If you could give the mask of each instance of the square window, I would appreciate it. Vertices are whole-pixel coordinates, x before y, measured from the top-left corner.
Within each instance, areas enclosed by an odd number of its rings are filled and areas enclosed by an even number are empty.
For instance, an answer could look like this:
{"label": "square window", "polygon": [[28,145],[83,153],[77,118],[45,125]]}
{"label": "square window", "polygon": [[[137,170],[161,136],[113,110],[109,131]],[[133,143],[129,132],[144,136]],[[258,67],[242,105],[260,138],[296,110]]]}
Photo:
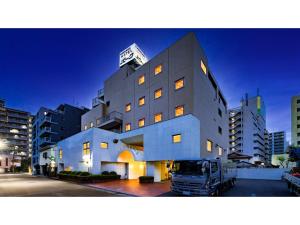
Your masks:
{"label": "square window", "polygon": [[200,64],[201,62],[201,68],[204,74],[206,75],[207,73],[207,69],[203,61],[201,60]]}
{"label": "square window", "polygon": [[300,112],[300,108],[297,108],[297,112]]}
{"label": "square window", "polygon": [[106,142],[101,142],[100,145],[101,148],[104,149],[108,149],[108,143]]}
{"label": "square window", "polygon": [[300,98],[298,101],[297,99],[297,104],[300,104]]}
{"label": "square window", "polygon": [[131,104],[129,102],[125,107],[125,112],[130,112],[131,110]]}
{"label": "square window", "polygon": [[159,89],[154,92],[154,99],[157,99],[161,97],[162,95],[162,88]]}
{"label": "square window", "polygon": [[131,129],[131,125],[132,124],[128,123],[125,125],[125,131],[130,131]]}
{"label": "square window", "polygon": [[182,116],[184,113],[184,106],[177,106],[175,109],[175,117]]}
{"label": "square window", "polygon": [[180,79],[176,81],[175,82],[175,90],[178,90],[184,87],[184,78],[182,78]]}
{"label": "square window", "polygon": [[140,127],[144,127],[145,125],[145,119],[143,118],[144,119],[140,119],[138,122],[138,126]]}
{"label": "square window", "polygon": [[138,80],[138,84],[141,85],[145,83],[145,75],[141,75]]}
{"label": "square window", "polygon": [[163,121],[162,120],[162,113],[157,113],[159,114],[155,114],[154,119],[154,121],[155,123]]}
{"label": "square window", "polygon": [[139,100],[139,106],[143,106],[145,103],[145,97],[141,97]]}
{"label": "square window", "polygon": [[181,134],[175,134],[177,135],[173,135],[172,138],[172,142],[175,143],[180,143],[181,141]]}
{"label": "square window", "polygon": [[300,116],[297,116],[297,120],[300,120]]}
{"label": "square window", "polygon": [[157,65],[154,70],[155,75],[157,75],[161,73],[162,71],[162,65],[160,64],[161,65]]}
{"label": "square window", "polygon": [[218,150],[218,155],[221,156],[222,156],[223,152],[223,150],[219,145]]}
{"label": "square window", "polygon": [[210,152],[212,151],[213,143],[212,141],[208,140],[207,141],[207,151]]}
{"label": "square window", "polygon": [[297,128],[300,128],[300,125],[297,125]]}
{"label": "square window", "polygon": [[222,128],[220,127],[218,127],[218,130],[219,134],[223,135],[222,134]]}

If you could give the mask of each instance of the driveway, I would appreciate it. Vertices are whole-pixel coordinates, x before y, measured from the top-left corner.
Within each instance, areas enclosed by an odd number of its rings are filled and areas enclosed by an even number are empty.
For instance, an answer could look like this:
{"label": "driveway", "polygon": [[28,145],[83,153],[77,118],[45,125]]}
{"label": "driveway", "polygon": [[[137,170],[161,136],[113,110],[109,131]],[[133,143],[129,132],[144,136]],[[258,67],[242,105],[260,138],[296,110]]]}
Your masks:
{"label": "driveway", "polygon": [[39,177],[33,176],[26,174],[0,174],[0,197],[63,197],[103,197],[122,196],[126,196],[123,194],[119,194],[90,187],[85,186],[72,183],[66,182],[50,179],[43,177]]}

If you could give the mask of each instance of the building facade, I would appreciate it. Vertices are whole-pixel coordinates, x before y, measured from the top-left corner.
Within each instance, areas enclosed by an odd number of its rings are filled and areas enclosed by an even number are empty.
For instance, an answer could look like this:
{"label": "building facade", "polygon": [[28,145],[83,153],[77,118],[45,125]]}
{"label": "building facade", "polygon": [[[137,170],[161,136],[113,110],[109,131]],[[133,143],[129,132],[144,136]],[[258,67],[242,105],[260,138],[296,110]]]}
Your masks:
{"label": "building facade", "polygon": [[31,154],[32,146],[31,140],[32,130],[32,118],[30,113],[21,110],[10,108],[5,106],[5,101],[0,99],[0,172],[8,172],[17,167],[21,167],[21,160],[28,160]]}
{"label": "building facade", "polygon": [[40,164],[40,154],[47,146],[55,144],[59,141],[64,139],[77,133],[81,131],[81,116],[88,111],[88,109],[75,107],[67,104],[61,104],[54,110],[49,109],[44,107],[40,108],[38,112],[34,118],[33,125],[33,132],[32,137],[33,141],[32,162],[32,166],[34,174],[40,174],[42,167]]}
{"label": "building facade", "polygon": [[[185,36],[150,60],[146,61],[141,50],[134,54],[134,49],[128,48],[120,53],[120,68],[104,82],[104,87],[93,101],[93,109],[89,112],[82,116],[81,128],[82,132],[57,143],[57,153],[62,152],[62,156],[59,160],[59,170],[65,169],[90,171],[95,174],[107,170],[116,170],[125,178],[136,178],[141,175],[154,175],[156,182],[166,178],[167,171],[173,160],[186,159],[215,158],[219,157],[226,158],[228,145],[228,122],[227,102],[208,65],[208,61],[194,34],[190,33]],[[140,62],[139,58],[145,59]]]}
{"label": "building facade", "polygon": [[237,108],[231,109],[229,111],[229,147],[230,153],[236,152],[244,154],[252,157],[250,162],[254,164],[266,164],[269,157],[268,154],[269,153],[266,148],[265,138],[266,122],[266,117],[264,101],[263,102],[262,96],[258,95],[254,97],[248,98],[247,93],[244,99],[241,100],[241,106]]}
{"label": "building facade", "polygon": [[285,154],[288,146],[286,138],[286,134],[284,131],[280,131],[278,132],[274,132],[269,134],[269,147],[271,150],[273,155]]}
{"label": "building facade", "polygon": [[291,112],[292,118],[291,125],[291,139],[292,145],[299,147],[300,147],[300,95],[298,96],[294,96],[292,97],[291,106]]}

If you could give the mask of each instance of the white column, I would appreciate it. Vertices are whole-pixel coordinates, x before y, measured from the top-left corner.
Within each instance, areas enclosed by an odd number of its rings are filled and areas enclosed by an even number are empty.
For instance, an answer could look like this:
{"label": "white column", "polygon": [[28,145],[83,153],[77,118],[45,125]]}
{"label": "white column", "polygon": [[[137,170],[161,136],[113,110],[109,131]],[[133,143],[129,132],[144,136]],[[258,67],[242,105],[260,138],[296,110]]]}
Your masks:
{"label": "white column", "polygon": [[161,180],[161,163],[160,161],[157,161],[153,162],[147,162],[146,164],[146,168],[147,172],[146,175],[149,176],[153,176],[154,178],[154,182],[160,182]]}

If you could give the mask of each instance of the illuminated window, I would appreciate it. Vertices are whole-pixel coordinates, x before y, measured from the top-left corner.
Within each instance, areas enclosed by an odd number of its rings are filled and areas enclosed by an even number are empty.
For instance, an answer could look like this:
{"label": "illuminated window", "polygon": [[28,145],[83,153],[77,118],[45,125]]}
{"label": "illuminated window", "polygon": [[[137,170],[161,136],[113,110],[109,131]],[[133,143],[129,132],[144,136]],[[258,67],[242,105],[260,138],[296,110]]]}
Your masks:
{"label": "illuminated window", "polygon": [[163,121],[162,120],[162,113],[157,113],[159,114],[155,114],[154,119],[154,121],[155,123]]}
{"label": "illuminated window", "polygon": [[83,143],[83,156],[89,156],[90,154],[90,142],[87,142]]}
{"label": "illuminated window", "polygon": [[85,125],[84,128],[84,130],[87,130],[87,125]]}
{"label": "illuminated window", "polygon": [[131,105],[132,104],[128,103],[125,108],[126,113],[127,112],[131,111]]}
{"label": "illuminated window", "polygon": [[207,141],[207,151],[210,152],[212,151],[213,143],[212,141],[208,140]]}
{"label": "illuminated window", "polygon": [[161,97],[162,95],[162,88],[159,89],[154,92],[154,98],[157,99]]}
{"label": "illuminated window", "polygon": [[157,66],[156,66],[154,71],[155,75],[160,74],[162,71],[162,65],[161,64]]}
{"label": "illuminated window", "polygon": [[172,138],[173,143],[180,143],[181,141],[181,134],[175,134],[177,135],[173,135]]}
{"label": "illuminated window", "polygon": [[132,124],[128,123],[125,125],[125,131],[130,131],[131,129],[131,125]]}
{"label": "illuminated window", "polygon": [[145,97],[141,97],[139,100],[139,106],[143,106],[145,103]]}
{"label": "illuminated window", "polygon": [[178,90],[184,87],[184,79],[182,78],[176,81],[175,82],[175,90]]}
{"label": "illuminated window", "polygon": [[145,119],[143,118],[144,119],[140,119],[138,122],[138,126],[141,127],[145,126]]}
{"label": "illuminated window", "polygon": [[141,75],[138,80],[138,84],[141,85],[145,83],[145,75]]}
{"label": "illuminated window", "polygon": [[223,152],[223,150],[219,145],[218,150],[218,155],[221,156],[222,156]]}
{"label": "illuminated window", "polygon": [[97,119],[96,122],[97,125],[100,125],[100,119]]}
{"label": "illuminated window", "polygon": [[207,74],[207,69],[203,61],[201,59],[201,68],[205,75]]}
{"label": "illuminated window", "polygon": [[92,121],[90,124],[91,129],[93,126],[94,128],[94,123]]}
{"label": "illuminated window", "polygon": [[63,157],[63,150],[61,148],[59,151],[59,159],[62,159]]}
{"label": "illuminated window", "polygon": [[102,149],[107,149],[108,147],[108,143],[106,142],[102,142],[101,141],[100,146]]}
{"label": "illuminated window", "polygon": [[175,115],[176,117],[181,116],[184,114],[184,106],[177,106],[175,109]]}

